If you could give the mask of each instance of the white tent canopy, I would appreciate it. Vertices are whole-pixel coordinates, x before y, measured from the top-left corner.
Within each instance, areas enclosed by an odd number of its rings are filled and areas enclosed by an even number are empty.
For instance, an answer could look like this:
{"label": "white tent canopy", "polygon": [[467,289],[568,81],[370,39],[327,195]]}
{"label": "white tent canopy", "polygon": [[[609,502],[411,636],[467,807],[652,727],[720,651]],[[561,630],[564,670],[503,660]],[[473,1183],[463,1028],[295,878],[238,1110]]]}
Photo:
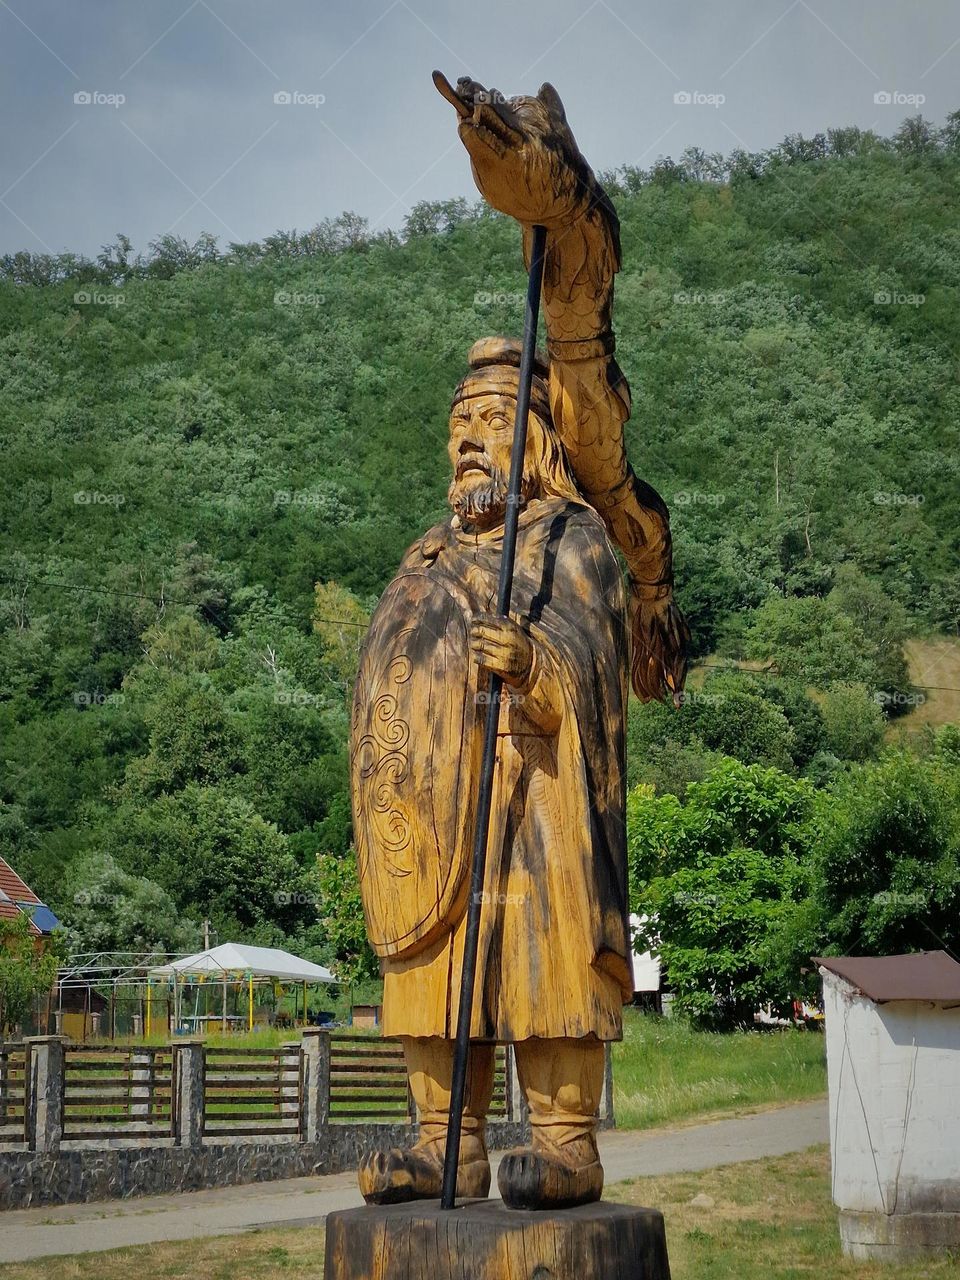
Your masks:
{"label": "white tent canopy", "polygon": [[330,983],[335,981],[334,975],[327,969],[283,950],[235,943],[225,943],[218,946],[149,970],[149,977],[186,978],[197,976],[237,980],[243,978],[263,979],[272,978],[287,982]]}

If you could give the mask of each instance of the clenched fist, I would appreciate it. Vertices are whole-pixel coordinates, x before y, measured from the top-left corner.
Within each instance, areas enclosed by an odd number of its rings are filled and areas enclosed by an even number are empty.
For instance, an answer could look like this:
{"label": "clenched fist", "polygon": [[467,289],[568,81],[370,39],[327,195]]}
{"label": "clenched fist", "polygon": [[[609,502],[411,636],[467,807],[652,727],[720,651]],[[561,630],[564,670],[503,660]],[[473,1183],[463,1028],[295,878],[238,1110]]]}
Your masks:
{"label": "clenched fist", "polygon": [[501,618],[494,614],[482,614],[475,616],[470,625],[470,642],[472,655],[476,663],[484,669],[500,676],[508,684],[514,686],[524,685],[530,675],[534,654],[533,643],[519,625],[511,620]]}

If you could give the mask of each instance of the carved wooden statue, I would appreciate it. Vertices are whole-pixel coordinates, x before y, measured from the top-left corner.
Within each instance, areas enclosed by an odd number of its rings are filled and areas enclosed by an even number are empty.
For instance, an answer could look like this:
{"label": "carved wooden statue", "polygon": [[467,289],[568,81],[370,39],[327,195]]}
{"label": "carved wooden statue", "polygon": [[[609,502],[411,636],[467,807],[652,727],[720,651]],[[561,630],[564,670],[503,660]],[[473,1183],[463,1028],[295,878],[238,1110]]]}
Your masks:
{"label": "carved wooden statue", "polygon": [[[468,353],[468,372],[455,392],[449,421],[450,517],[412,545],[375,611],[363,651],[353,710],[351,752],[356,841],[367,925],[384,973],[383,1033],[400,1036],[422,1125],[416,1146],[376,1153],[360,1169],[361,1190],[371,1203],[438,1197],[446,1138],[486,675],[500,672],[508,691],[500,719],[457,1195],[483,1198],[491,1185],[484,1124],[492,1093],[495,1044],[512,1042],[530,1116],[532,1144],[503,1158],[498,1185],[505,1204],[515,1208],[563,1207],[598,1200],[604,1180],[595,1138],[606,1043],[621,1037],[621,1005],[632,996],[625,838],[625,725],[628,673],[640,698],[678,697],[685,673],[686,626],[673,601],[669,517],[660,495],[633,474],[625,455],[623,425],[630,412],[629,388],[615,361],[609,314],[620,253],[617,214],[575,144],[556,91],[546,83],[537,96],[510,99],[463,78],[454,89],[438,74],[437,86],[455,108],[478,188],[491,205],[522,224],[527,253],[533,224],[548,231],[543,290],[548,359],[538,362],[532,386],[511,620],[494,615],[518,377],[519,343],[506,338],[481,338]],[[615,549],[627,565],[626,585]]]}

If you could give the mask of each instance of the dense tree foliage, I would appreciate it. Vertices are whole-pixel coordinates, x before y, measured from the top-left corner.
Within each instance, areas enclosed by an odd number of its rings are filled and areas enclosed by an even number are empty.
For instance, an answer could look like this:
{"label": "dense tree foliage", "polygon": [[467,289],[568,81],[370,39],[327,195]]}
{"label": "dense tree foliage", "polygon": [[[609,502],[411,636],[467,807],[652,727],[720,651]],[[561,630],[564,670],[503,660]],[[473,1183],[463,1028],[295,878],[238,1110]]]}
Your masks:
{"label": "dense tree foliage", "polygon": [[751,1022],[754,1011],[772,995],[789,998],[790,990],[771,992],[767,960],[768,939],[803,896],[805,880],[802,832],[813,790],[804,780],[794,780],[776,769],[729,760],[719,763],[702,782],[690,783],[683,804],[673,795],[656,796],[649,787],[640,787],[630,796],[629,847],[634,894],[632,906],[641,916],[640,945],[659,951],[680,1010],[707,1025],[722,1027]]}
{"label": "dense tree foliage", "polygon": [[[345,750],[348,699],[366,618],[408,544],[445,513],[447,409],[473,339],[520,328],[524,280],[516,227],[484,208],[459,200],[417,205],[400,233],[373,235],[355,214],[246,245],[163,236],[140,254],[122,234],[95,259],[16,253],[0,259],[0,409],[6,481],[0,501],[0,841],[7,857],[64,918],[79,944],[179,947],[207,917],[219,934],[286,943],[359,976],[370,972],[353,869]],[[767,154],[708,155],[697,149],[605,177],[621,215],[624,263],[617,290],[618,357],[634,389],[628,446],[637,469],[672,506],[679,597],[692,622],[695,652],[716,664],[748,659],[753,675],[711,669],[679,709],[633,708],[630,727],[630,782],[654,785],[652,804],[704,821],[718,777],[756,797],[830,794],[876,764],[884,728],[909,691],[903,643],[913,628],[960,630],[956,513],[960,404],[955,343],[960,316],[960,244],[955,217],[960,112],[938,130],[918,117],[887,141],[853,128],[788,139]],[[756,994],[758,935],[800,895],[795,848],[759,842],[724,811],[724,835],[704,853],[694,836],[679,844],[688,862],[656,875],[712,877],[718,899],[737,889],[724,1009]],[[637,892],[675,902],[636,862]]]}
{"label": "dense tree foliage", "polygon": [[786,1014],[799,994],[815,995],[819,983],[811,959],[816,954],[898,954],[906,951],[960,948],[960,769],[954,755],[956,735],[945,731],[926,757],[896,751],[844,771],[821,790],[778,770],[724,759],[702,781],[690,784],[683,799],[642,784],[629,795],[628,820],[633,909],[644,918],[639,945],[658,948],[679,1008],[707,1026],[750,1024],[756,1009],[767,1001]]}

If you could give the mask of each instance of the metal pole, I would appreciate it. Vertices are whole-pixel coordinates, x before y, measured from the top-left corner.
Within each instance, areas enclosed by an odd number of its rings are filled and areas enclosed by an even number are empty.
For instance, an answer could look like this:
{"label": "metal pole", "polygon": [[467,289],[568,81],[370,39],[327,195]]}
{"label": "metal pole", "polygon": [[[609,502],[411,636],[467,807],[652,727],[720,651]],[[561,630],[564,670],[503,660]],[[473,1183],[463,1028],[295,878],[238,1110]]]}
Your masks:
{"label": "metal pole", "polygon": [[[470,891],[463,956],[451,1095],[440,1208],[452,1210],[455,1206],[457,1173],[467,1075],[471,1019],[477,967],[480,916],[485,870],[502,687],[502,678],[492,673],[489,680],[487,709],[472,858]],[[533,243],[526,301],[523,340],[498,593],[497,613],[500,618],[508,618],[512,591],[527,424],[534,363],[546,240],[546,228],[538,225],[533,228]]]}

